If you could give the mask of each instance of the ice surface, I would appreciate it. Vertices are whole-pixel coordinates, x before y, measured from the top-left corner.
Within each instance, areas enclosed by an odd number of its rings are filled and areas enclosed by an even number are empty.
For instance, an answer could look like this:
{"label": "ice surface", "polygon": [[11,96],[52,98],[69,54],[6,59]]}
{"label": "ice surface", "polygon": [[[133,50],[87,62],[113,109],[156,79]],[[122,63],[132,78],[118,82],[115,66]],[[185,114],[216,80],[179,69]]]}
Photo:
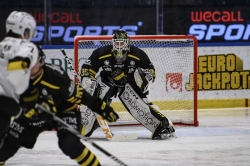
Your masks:
{"label": "ice surface", "polygon": [[[139,139],[127,142],[110,142],[106,140],[103,132],[98,128],[90,139],[109,152],[130,166],[250,166],[250,123],[249,110],[244,109],[201,110],[199,112],[199,127],[193,127],[175,126],[177,138],[173,138],[166,140],[151,140],[150,137],[151,134],[148,130],[141,126],[125,126],[111,127],[112,132],[116,134],[127,133],[138,133]],[[22,148],[18,151],[16,155],[6,162],[6,166],[77,166],[76,162],[63,154],[58,147],[56,133],[54,132],[44,132],[39,137],[36,145],[33,150],[29,150]],[[88,146],[96,155],[103,166],[117,166],[118,164],[101,152],[85,142],[84,144]]]}

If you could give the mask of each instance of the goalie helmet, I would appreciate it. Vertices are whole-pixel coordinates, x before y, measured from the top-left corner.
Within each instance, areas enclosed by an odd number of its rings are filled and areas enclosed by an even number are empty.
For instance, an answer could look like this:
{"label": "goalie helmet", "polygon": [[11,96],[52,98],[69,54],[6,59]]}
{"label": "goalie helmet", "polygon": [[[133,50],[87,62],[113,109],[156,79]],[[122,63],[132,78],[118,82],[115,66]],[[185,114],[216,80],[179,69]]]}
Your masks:
{"label": "goalie helmet", "polygon": [[112,53],[114,54],[116,61],[121,63],[122,62],[127,58],[127,55],[130,50],[130,39],[128,35],[125,31],[121,30],[116,31],[113,35],[112,42],[113,46]]}
{"label": "goalie helmet", "polygon": [[[7,34],[10,30],[14,33],[22,36],[23,40],[24,39],[30,40],[32,37],[36,37],[37,34],[36,29],[36,22],[33,16],[28,13],[24,12],[13,11],[8,17],[6,21],[6,28]],[[28,37],[25,36],[27,33]]]}

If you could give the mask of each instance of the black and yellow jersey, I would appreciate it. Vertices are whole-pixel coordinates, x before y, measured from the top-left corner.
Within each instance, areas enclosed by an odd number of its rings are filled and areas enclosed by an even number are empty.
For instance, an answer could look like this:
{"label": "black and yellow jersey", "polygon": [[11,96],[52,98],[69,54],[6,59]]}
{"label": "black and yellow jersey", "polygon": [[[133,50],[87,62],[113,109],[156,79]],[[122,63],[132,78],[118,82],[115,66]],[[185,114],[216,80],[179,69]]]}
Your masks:
{"label": "black and yellow jersey", "polygon": [[76,104],[71,102],[67,101],[71,96],[74,90],[75,84],[69,77],[67,73],[60,67],[56,65],[52,64],[48,64],[46,63],[41,69],[42,71],[40,75],[32,81],[33,85],[35,85],[39,90],[39,94],[42,95],[48,96],[52,98],[57,108],[57,111],[60,112],[68,111],[72,110],[76,108]]}
{"label": "black and yellow jersey", "polygon": [[[112,47],[110,44],[109,46],[105,46],[97,49],[93,51],[87,62],[83,64],[81,71],[81,77],[89,77],[94,78],[97,73],[101,67],[102,70],[100,74],[102,78],[108,78],[107,81],[110,81],[110,77],[112,80],[112,73],[116,72],[120,73],[124,72],[126,76],[127,82],[128,82],[132,85],[136,84],[135,83],[134,78],[134,72],[137,67],[143,68],[144,69],[148,69],[152,71],[154,78],[155,76],[155,69],[148,56],[144,51],[136,47],[132,46],[130,46],[130,52],[128,52],[126,60],[121,63],[117,62],[113,54],[112,53]],[[113,80],[116,84],[120,83],[115,81],[117,80]]]}

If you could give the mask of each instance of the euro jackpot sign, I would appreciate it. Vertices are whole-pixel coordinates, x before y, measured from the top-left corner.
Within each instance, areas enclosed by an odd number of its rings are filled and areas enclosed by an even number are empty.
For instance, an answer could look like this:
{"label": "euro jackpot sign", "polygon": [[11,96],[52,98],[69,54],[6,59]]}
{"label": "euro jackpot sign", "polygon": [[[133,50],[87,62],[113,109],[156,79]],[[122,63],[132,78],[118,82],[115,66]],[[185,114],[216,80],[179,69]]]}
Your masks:
{"label": "euro jackpot sign", "polygon": [[[198,91],[207,90],[233,90],[250,89],[250,70],[243,70],[243,61],[236,55],[232,53],[232,54],[207,55],[202,55],[198,57],[198,72],[197,77],[198,87],[197,85]],[[194,87],[193,85],[194,81],[194,74],[190,72],[189,77],[189,82],[185,84],[185,89],[188,91],[192,91]]]}

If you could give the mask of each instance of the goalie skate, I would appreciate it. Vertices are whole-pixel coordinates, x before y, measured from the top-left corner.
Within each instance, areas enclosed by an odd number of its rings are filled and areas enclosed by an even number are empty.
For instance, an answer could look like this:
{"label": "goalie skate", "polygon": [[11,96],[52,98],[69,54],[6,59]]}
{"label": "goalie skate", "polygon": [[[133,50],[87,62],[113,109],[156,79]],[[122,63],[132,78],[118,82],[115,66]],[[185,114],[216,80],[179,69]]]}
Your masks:
{"label": "goalie skate", "polygon": [[166,120],[167,122],[167,119],[164,119],[156,129],[152,135],[151,137],[153,140],[157,140],[161,139],[162,140],[167,139],[173,137],[177,138],[177,136],[175,134],[175,130],[171,121],[169,119],[168,122],[169,123],[167,127],[166,123],[167,124]]}
{"label": "goalie skate", "polygon": [[161,131],[162,132],[157,135],[151,137],[153,138],[151,139],[156,140],[162,140],[172,138],[177,138],[176,134],[174,133],[176,132],[170,132],[166,129],[164,129]]}

